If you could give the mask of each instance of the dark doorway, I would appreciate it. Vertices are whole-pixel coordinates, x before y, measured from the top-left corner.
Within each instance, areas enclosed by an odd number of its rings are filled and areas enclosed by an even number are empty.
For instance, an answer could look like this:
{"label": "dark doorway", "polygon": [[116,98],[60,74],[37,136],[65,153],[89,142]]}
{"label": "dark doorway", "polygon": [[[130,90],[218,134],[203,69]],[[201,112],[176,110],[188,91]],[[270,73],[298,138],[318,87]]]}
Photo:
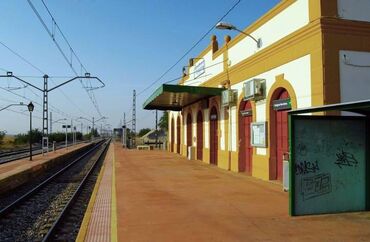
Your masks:
{"label": "dark doorway", "polygon": [[186,123],[186,127],[187,133],[186,131],[187,137],[186,136],[187,143],[186,141],[187,148],[186,153],[188,158],[189,153],[188,155],[188,147],[191,147],[192,145],[192,117],[190,113],[187,116]]}
{"label": "dark doorway", "polygon": [[210,115],[210,164],[217,165],[218,159],[218,115],[216,107],[212,107]]}
{"label": "dark doorway", "polygon": [[201,111],[198,111],[197,118],[197,158],[198,160],[202,160],[203,158],[203,116]]}
{"label": "dark doorway", "polygon": [[180,153],[181,133],[181,121],[179,115],[177,118],[177,153],[181,154]]}
{"label": "dark doorway", "polygon": [[174,152],[174,145],[175,141],[174,134],[174,118],[171,118],[171,146],[170,151],[173,152]]}
{"label": "dark doorway", "polygon": [[250,137],[251,133],[252,113],[251,105],[250,101],[245,102],[243,101],[240,106],[239,115],[239,171],[247,173],[250,176],[252,172],[252,159],[253,149],[251,145],[251,141]]}
{"label": "dark doorway", "polygon": [[290,106],[286,108],[280,109],[275,109],[273,103],[279,100],[280,101],[289,100],[290,96],[286,89],[281,88],[277,89],[272,97],[271,110],[271,116],[270,114],[271,124],[271,148],[270,159],[272,159],[270,170],[270,179],[274,179],[282,181],[283,177],[283,156],[289,152],[288,135],[288,115],[287,111],[291,110]]}

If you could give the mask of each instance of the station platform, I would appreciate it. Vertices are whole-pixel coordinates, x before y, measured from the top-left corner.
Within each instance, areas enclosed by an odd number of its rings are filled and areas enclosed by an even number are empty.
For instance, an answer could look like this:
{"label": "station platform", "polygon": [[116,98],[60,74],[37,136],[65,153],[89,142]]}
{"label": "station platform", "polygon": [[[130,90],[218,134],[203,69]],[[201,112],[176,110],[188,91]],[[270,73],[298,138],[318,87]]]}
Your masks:
{"label": "station platform", "polygon": [[128,150],[124,149],[118,142],[111,146],[97,185],[90,205],[91,211],[85,217],[83,227],[80,231],[84,231],[83,236],[79,235],[78,241],[239,241],[310,241],[319,239],[321,241],[370,241],[370,213],[368,212],[313,216],[292,217],[288,216],[288,193],[282,191],[281,185],[256,179],[242,174],[226,171],[199,161],[190,161],[181,156],[164,151]]}
{"label": "station platform", "polygon": [[41,173],[46,169],[67,158],[82,149],[90,145],[92,143],[82,143],[66,148],[62,148],[55,151],[51,151],[46,154],[42,155],[43,154],[34,155],[31,162],[28,157],[26,158],[0,164],[0,194],[12,189],[26,182]]}

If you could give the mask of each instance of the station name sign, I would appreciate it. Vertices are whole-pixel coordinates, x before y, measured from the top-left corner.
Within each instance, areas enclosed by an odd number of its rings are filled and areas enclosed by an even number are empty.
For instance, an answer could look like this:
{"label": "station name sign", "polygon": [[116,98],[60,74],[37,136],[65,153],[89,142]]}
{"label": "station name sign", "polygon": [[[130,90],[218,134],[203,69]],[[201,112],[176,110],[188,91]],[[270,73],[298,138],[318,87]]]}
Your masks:
{"label": "station name sign", "polygon": [[211,115],[210,116],[210,120],[217,120],[217,114],[213,114]]}
{"label": "station name sign", "polygon": [[244,117],[248,116],[252,116],[252,110],[250,109],[248,110],[244,110],[240,111],[241,116]]}
{"label": "station name sign", "polygon": [[289,97],[288,99],[284,99],[274,100],[272,106],[273,104],[273,110],[287,110],[291,109],[291,100]]}

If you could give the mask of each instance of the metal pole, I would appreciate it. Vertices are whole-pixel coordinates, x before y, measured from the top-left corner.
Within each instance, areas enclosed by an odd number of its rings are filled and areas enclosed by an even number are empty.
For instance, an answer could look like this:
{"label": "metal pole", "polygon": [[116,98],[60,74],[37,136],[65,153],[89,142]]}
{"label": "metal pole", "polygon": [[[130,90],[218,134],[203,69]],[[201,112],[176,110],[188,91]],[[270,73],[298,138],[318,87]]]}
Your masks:
{"label": "metal pole", "polygon": [[66,128],[65,133],[65,137],[66,135],[65,140],[65,146],[67,150],[68,147],[68,142],[67,138],[68,140],[67,133],[67,129],[68,125],[66,123],[65,128]]}
{"label": "metal pole", "polygon": [[135,148],[136,146],[136,138],[135,140],[136,136],[136,90],[133,90],[133,101],[132,118],[132,129],[131,133],[132,139],[132,147]]}
{"label": "metal pole", "polygon": [[92,121],[93,121],[92,124],[91,136],[92,142],[94,138],[94,127],[95,121],[93,116]]}
{"label": "metal pole", "polygon": [[122,136],[122,141],[123,147],[127,148],[126,147],[126,125],[125,112],[124,115],[123,125]]}
{"label": "metal pole", "polygon": [[155,136],[156,138],[155,143],[155,147],[158,148],[158,110],[156,110],[156,114],[155,127]]}
{"label": "metal pole", "polygon": [[29,142],[30,148],[29,146],[30,151],[30,155],[29,160],[32,161],[32,113],[30,110],[30,133],[29,137],[30,136]]}
{"label": "metal pole", "polygon": [[50,112],[50,135],[52,132],[52,112]]}
{"label": "metal pole", "polygon": [[73,130],[74,138],[74,146],[76,143],[76,126],[74,126],[73,128],[74,132]]}

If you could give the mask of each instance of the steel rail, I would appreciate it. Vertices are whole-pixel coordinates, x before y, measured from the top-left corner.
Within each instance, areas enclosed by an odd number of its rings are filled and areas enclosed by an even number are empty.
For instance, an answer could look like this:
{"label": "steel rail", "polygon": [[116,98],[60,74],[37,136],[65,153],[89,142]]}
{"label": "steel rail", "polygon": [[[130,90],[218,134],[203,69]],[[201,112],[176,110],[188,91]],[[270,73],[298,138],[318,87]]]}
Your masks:
{"label": "steel rail", "polygon": [[0,211],[0,217],[4,217],[5,215],[9,213],[21,203],[38,191],[46,185],[48,184],[68,169],[75,164],[84,158],[88,155],[97,150],[103,142],[101,141],[100,141],[89,150],[77,158],[72,162],[63,168],[61,169],[53,175],[38,185],[22,196],[1,210]]}
{"label": "steel rail", "polygon": [[42,241],[44,242],[49,241],[53,241],[52,237],[55,232],[55,231],[67,212],[71,207],[74,201],[75,201],[82,190],[83,186],[84,186],[86,181],[91,174],[94,169],[104,156],[109,147],[110,140],[106,141],[106,146],[102,152],[91,167],[85,176],[72,196],[63,209],[54,223],[45,236]]}

